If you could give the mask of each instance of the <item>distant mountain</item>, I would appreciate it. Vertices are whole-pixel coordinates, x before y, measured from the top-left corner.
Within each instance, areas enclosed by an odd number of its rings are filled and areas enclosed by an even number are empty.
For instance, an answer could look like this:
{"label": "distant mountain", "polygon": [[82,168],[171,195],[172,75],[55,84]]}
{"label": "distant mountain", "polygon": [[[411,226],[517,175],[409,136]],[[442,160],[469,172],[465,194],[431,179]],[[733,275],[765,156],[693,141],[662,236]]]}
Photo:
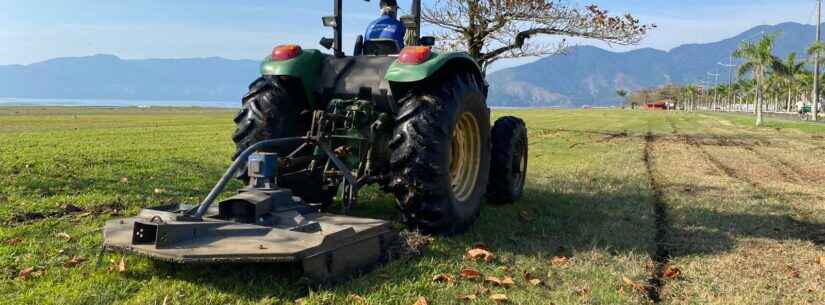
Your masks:
{"label": "distant mountain", "polygon": [[667,52],[648,48],[618,53],[590,46],[571,47],[566,54],[546,57],[535,62],[494,72],[489,75],[490,91],[489,104],[512,106],[553,106],[608,105],[619,103],[619,99],[615,93],[617,89],[633,90],[672,83],[677,84],[694,83],[700,79],[704,79],[709,71],[720,69],[720,82],[728,80],[728,69],[720,66],[718,62],[728,63],[730,55],[744,39],[757,39],[761,33],[781,32],[776,43],[775,53],[783,58],[791,52],[797,52],[800,57],[805,57],[805,51],[815,36],[815,26],[796,23],[784,23],[772,26],[758,26],[734,37],[717,42],[704,44],[685,44]]}
{"label": "distant mountain", "polygon": [[[732,38],[713,43],[682,45],[667,52],[648,48],[618,53],[590,46],[573,47],[564,55],[550,56],[531,63],[494,72],[489,75],[490,91],[489,105],[498,106],[549,106],[610,105],[620,101],[614,92],[618,89],[633,90],[673,83],[680,84],[695,82],[718,67],[717,62],[725,61],[743,39],[755,39],[763,32],[782,32],[777,41],[776,54],[783,57],[793,51],[802,54],[815,35],[815,26],[795,23],[785,23],[771,26],[758,26]],[[246,86],[258,76],[259,62],[252,60],[232,60],[217,58],[125,60],[112,55],[97,55],[88,57],[60,58],[29,65],[14,65],[0,66],[0,97],[56,99],[118,99],[141,100],[221,101],[237,101],[244,94]],[[727,79],[727,69],[721,69],[720,82]]]}
{"label": "distant mountain", "polygon": [[18,65],[0,66],[0,97],[64,99],[109,99],[230,101],[239,100],[249,83],[257,77],[260,62],[251,60],[231,60],[220,58],[126,60],[110,55],[95,55],[95,56],[71,58],[59,58],[24,66]]}

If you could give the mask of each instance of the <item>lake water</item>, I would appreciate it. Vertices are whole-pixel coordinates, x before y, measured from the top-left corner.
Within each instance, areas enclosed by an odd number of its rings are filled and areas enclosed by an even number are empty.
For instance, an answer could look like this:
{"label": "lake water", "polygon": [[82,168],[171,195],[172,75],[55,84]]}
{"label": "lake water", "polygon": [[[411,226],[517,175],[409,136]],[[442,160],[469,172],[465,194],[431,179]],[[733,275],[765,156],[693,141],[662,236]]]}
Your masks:
{"label": "lake water", "polygon": [[[235,109],[240,107],[240,101],[186,101],[164,100],[137,100],[115,99],[43,99],[21,98],[4,98],[0,97],[0,107],[7,106],[31,106],[76,107],[196,107],[219,108],[231,108]],[[490,106],[490,108],[503,110],[510,109],[534,109],[538,108],[545,109],[559,109],[564,107],[510,107]]]}
{"label": "lake water", "polygon": [[65,106],[88,107],[170,107],[199,107],[222,108],[238,108],[240,105],[240,101],[185,101],[163,100],[148,100],[100,99],[40,99],[18,98],[0,98],[0,106]]}

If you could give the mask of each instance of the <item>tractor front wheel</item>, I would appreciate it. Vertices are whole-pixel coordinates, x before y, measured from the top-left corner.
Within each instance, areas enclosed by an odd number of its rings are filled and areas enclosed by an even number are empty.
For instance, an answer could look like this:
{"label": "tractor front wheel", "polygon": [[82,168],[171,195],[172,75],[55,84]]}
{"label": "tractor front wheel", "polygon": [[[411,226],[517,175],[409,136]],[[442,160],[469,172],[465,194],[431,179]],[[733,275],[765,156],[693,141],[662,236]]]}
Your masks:
{"label": "tractor front wheel", "polygon": [[490,177],[487,192],[488,201],[494,204],[508,204],[516,202],[521,198],[526,179],[528,146],[527,131],[524,121],[516,117],[506,116],[496,120],[491,132],[492,154]]}
{"label": "tractor front wheel", "polygon": [[489,111],[486,106],[485,97],[474,75],[467,73],[457,73],[436,78],[412,88],[407,96],[399,101],[400,109],[396,118],[397,125],[389,147],[393,150],[390,162],[391,181],[389,186],[395,195],[408,226],[424,232],[449,235],[461,233],[471,226],[478,216],[487,185],[490,162],[490,135]]}

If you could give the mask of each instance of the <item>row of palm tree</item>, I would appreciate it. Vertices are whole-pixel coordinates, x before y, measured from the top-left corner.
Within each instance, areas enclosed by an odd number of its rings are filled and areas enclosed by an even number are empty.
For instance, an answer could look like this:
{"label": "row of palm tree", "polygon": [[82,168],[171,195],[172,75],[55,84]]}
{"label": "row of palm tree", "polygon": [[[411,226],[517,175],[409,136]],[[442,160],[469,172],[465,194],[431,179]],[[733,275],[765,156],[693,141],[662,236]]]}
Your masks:
{"label": "row of palm tree", "polygon": [[[670,85],[653,90],[644,90],[630,94],[621,90],[616,93],[623,97],[628,96],[629,103],[638,103],[632,97],[642,95],[644,100],[651,94],[677,103],[676,108],[688,111],[704,110],[725,111],[746,111],[755,113],[757,126],[764,123],[764,112],[796,112],[800,105],[813,105],[813,74],[809,69],[814,60],[800,60],[797,53],[791,53],[783,60],[773,54],[777,34],[767,34],[755,42],[743,42],[732,55],[744,61],[737,69],[738,80],[732,83],[709,87],[704,87],[693,85],[678,86]],[[816,43],[808,49],[808,58],[820,58],[820,63],[825,63],[825,43]],[[825,90],[820,86],[820,97]],[[825,79],[820,79],[820,83],[825,83]]]}

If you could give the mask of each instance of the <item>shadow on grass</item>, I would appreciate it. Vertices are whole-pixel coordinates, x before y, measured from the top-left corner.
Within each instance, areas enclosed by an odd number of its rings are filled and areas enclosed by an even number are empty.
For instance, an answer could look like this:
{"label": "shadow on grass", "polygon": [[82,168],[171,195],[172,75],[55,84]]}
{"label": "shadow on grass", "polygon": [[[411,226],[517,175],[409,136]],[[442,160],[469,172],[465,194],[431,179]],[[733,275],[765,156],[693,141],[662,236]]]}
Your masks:
{"label": "shadow on grass", "polygon": [[[571,255],[578,250],[602,249],[613,255],[653,253],[655,228],[652,207],[644,190],[622,189],[613,192],[590,195],[562,193],[533,188],[528,188],[523,201],[509,206],[486,206],[476,226],[465,235],[441,240],[445,247],[427,252],[422,259],[454,259],[475,242],[483,242],[499,253],[507,255],[533,256],[541,259],[559,255]],[[795,239],[806,240],[821,244],[825,241],[820,235],[825,229],[822,225],[798,221],[786,216],[718,213],[704,209],[694,209],[671,211],[685,218],[681,222],[692,224],[689,228],[670,230],[668,241],[672,256],[705,255],[733,250],[736,235],[744,235],[781,240]],[[136,278],[148,280],[161,274],[200,284],[248,299],[258,299],[271,296],[282,298],[298,298],[306,295],[308,288],[300,283],[300,266],[276,264],[230,265],[178,265],[157,263],[150,274],[136,274]],[[393,272],[393,277],[378,279],[370,273],[355,280],[366,283],[399,284],[410,279],[394,272],[410,274],[429,274],[425,267],[399,267],[406,264],[391,263],[387,268]],[[380,206],[371,201],[363,208],[368,212],[359,214],[366,217],[387,216],[389,210],[395,209],[385,200],[379,199]],[[344,285],[335,286],[336,290],[353,293],[357,290],[373,290],[372,285]],[[622,185],[620,181],[606,181],[602,178],[601,184]]]}
{"label": "shadow on grass", "polygon": [[[422,279],[428,281],[430,274],[429,265],[416,263],[423,261],[449,261],[460,260],[467,248],[478,242],[484,243],[507,260],[521,256],[528,256],[543,259],[558,255],[573,255],[576,251],[600,248],[617,255],[631,253],[645,255],[652,251],[654,228],[652,212],[644,195],[637,190],[624,189],[619,193],[604,193],[596,195],[564,194],[530,187],[525,192],[524,200],[514,205],[496,206],[488,205],[484,207],[481,217],[473,228],[464,235],[438,239],[439,246],[426,251],[421,257],[389,263],[348,283],[340,284],[329,289],[348,295],[352,293],[364,294],[387,286],[398,286],[411,280]],[[250,300],[273,296],[280,298],[293,299],[305,296],[310,287],[300,284],[300,266],[268,264],[207,266],[203,265],[178,265],[157,263],[148,273],[134,275],[135,279],[147,281],[157,276],[169,276],[196,283]],[[389,197],[377,196],[373,200],[364,203],[357,215],[365,217],[386,218],[397,213]],[[622,185],[622,181],[608,181],[601,180],[581,183],[607,183],[613,185]],[[562,182],[567,187],[577,187],[569,182]],[[392,274],[388,277],[378,274]]]}
{"label": "shadow on grass", "polygon": [[[525,190],[525,197],[518,204],[501,206],[486,205],[475,226],[465,235],[438,239],[439,246],[412,260],[391,262],[355,279],[351,282],[328,288],[347,295],[353,293],[364,294],[379,290],[387,285],[399,286],[412,280],[429,280],[431,265],[416,262],[437,261],[452,262],[461,259],[461,255],[474,243],[481,242],[492,248],[506,263],[519,257],[530,257],[545,261],[556,255],[572,256],[577,252],[597,249],[612,255],[656,255],[656,226],[650,191],[636,186],[645,184],[635,181],[621,180],[611,177],[575,177],[573,181],[560,179],[543,182],[541,188],[532,186]],[[714,254],[733,250],[737,237],[745,236],[783,240],[806,240],[821,245],[825,241],[823,225],[796,220],[786,215],[722,213],[700,208],[669,210],[669,216],[678,216],[680,224],[689,224],[688,227],[669,228],[667,243],[671,257]],[[157,263],[145,273],[130,274],[137,280],[148,281],[157,276],[169,276],[251,300],[271,297],[294,299],[306,296],[311,287],[300,283],[301,273],[300,266],[279,264],[187,265]],[[372,198],[356,212],[357,216],[390,219],[397,214],[390,198],[386,196],[371,194],[365,198]],[[704,190],[686,185],[680,187],[685,191],[700,192]]]}
{"label": "shadow on grass", "polygon": [[777,213],[763,214],[735,213],[727,213],[698,208],[683,208],[670,212],[675,215],[679,215],[681,226],[677,228],[672,227],[668,233],[668,247],[673,257],[715,254],[734,250],[738,239],[745,237],[750,238],[760,238],[781,241],[807,241],[819,246],[825,245],[825,225],[796,219],[790,216]]}

